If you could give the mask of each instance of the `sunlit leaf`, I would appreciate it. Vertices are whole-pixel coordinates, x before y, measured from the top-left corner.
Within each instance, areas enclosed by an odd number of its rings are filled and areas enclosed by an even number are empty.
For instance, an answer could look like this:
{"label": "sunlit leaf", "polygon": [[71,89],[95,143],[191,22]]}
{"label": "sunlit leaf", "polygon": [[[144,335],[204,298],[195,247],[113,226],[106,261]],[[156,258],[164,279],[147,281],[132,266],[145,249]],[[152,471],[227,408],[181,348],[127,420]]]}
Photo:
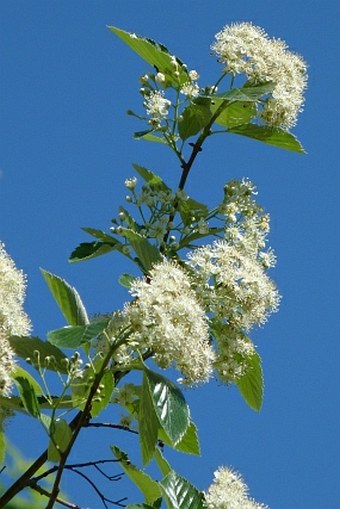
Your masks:
{"label": "sunlit leaf", "polygon": [[102,333],[111,319],[106,317],[94,321],[87,325],[79,326],[69,326],[59,329],[51,331],[47,334],[48,340],[57,347],[64,348],[76,348],[82,344],[85,344]]}
{"label": "sunlit leaf", "polygon": [[[236,101],[228,104],[222,112],[215,121],[219,125],[220,125],[229,129],[240,125],[247,124],[252,118],[256,116],[257,112],[256,105],[252,102]],[[218,108],[223,103],[223,99],[217,98],[214,100],[214,104],[211,109],[215,113]]]}
{"label": "sunlit leaf", "polygon": [[144,38],[133,33],[130,33],[112,26],[108,26],[109,29],[142,58],[152,66],[156,72],[160,72],[164,74],[167,82],[177,84],[183,84],[189,80],[187,69],[177,57],[175,57],[178,65],[175,67],[172,62],[173,56],[165,46],[147,38]]}
{"label": "sunlit leaf", "polygon": [[155,173],[148,169],[137,164],[133,164],[133,167],[136,171],[150,186],[153,190],[158,190],[166,192],[166,191],[170,191],[170,189],[164,182],[161,177],[155,174]]}
{"label": "sunlit leaf", "polygon": [[238,379],[236,383],[244,399],[253,410],[259,411],[261,408],[263,400],[263,385],[264,387],[263,374],[260,357],[256,352],[252,356],[247,359],[248,366],[249,366],[245,375]]}
{"label": "sunlit leaf", "polygon": [[173,471],[172,470],[160,483],[168,509],[204,509],[204,500],[203,493],[193,486],[190,482]]}
{"label": "sunlit leaf", "polygon": [[113,375],[111,371],[107,371],[103,376],[100,383],[101,387],[100,392],[96,398],[95,397],[92,403],[91,414],[92,417],[97,417],[107,406],[110,403],[114,386]]}
{"label": "sunlit leaf", "polygon": [[131,285],[136,278],[133,276],[129,274],[125,273],[126,274],[122,274],[119,278],[119,284],[124,287],[126,288],[130,288],[131,286]]}
{"label": "sunlit leaf", "polygon": [[76,289],[68,284],[65,280],[53,274],[42,269],[40,269],[45,280],[46,281],[53,296],[64,316],[67,322],[71,325],[80,325],[87,324],[89,320],[84,306]]}
{"label": "sunlit leaf", "polygon": [[283,149],[300,153],[305,153],[305,151],[298,139],[291,133],[282,129],[256,125],[254,124],[247,124],[230,128],[228,132],[252,138],[267,144],[275,146]]}
{"label": "sunlit leaf", "polygon": [[156,262],[163,260],[157,247],[152,244],[144,237],[138,233],[126,228],[122,228],[121,233],[129,242],[135,251],[142,266],[144,271],[148,272]]}
{"label": "sunlit leaf", "polygon": [[172,470],[169,463],[168,462],[165,458],[160,449],[161,448],[156,448],[154,456],[156,462],[163,476],[165,476],[171,472]]}
{"label": "sunlit leaf", "polygon": [[144,377],[149,387],[150,393],[155,411],[157,415],[160,424],[170,441],[171,445],[176,446],[183,438],[190,424],[190,416],[188,406],[181,392],[175,384],[161,375],[145,368]]}
{"label": "sunlit leaf", "polygon": [[140,490],[144,496],[147,503],[152,503],[156,500],[161,496],[161,491],[158,483],[151,478],[148,474],[141,470],[131,463],[127,454],[116,446],[112,446],[111,448],[116,459],[120,460],[120,464],[128,476]]}

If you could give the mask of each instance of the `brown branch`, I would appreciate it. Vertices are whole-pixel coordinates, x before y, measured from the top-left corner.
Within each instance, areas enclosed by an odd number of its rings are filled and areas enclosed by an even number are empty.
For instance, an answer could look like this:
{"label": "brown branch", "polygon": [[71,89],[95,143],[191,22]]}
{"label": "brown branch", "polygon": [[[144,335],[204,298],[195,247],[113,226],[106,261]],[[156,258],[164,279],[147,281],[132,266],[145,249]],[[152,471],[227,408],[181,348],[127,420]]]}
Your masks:
{"label": "brown branch", "polygon": [[[36,483],[31,481],[30,486],[33,490],[38,492],[40,494],[45,496],[49,498],[51,495],[48,491],[43,488]],[[81,507],[77,505],[70,502],[68,502],[58,497],[56,500],[58,503],[70,509],[81,509]]]}

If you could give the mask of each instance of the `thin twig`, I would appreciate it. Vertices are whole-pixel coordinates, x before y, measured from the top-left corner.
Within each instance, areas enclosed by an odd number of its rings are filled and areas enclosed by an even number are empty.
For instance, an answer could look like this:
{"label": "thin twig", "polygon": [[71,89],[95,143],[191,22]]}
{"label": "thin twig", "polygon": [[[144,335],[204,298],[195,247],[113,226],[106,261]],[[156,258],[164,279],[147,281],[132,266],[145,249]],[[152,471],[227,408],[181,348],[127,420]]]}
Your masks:
{"label": "thin twig", "polygon": [[125,506],[122,502],[126,501],[128,499],[125,497],[116,501],[113,500],[108,498],[99,490],[95,484],[87,475],[80,471],[74,468],[73,467],[72,471],[82,477],[87,481],[97,494],[102,501],[103,504],[106,509],[108,509],[108,506],[106,502],[116,505],[120,507],[125,507]]}
{"label": "thin twig", "polygon": [[[52,495],[48,491],[43,488],[36,483],[31,481],[30,486],[31,488],[36,491],[40,494],[45,496],[49,498]],[[56,500],[58,503],[70,509],[81,509],[81,507],[77,505],[70,502],[68,502],[58,497]]]}

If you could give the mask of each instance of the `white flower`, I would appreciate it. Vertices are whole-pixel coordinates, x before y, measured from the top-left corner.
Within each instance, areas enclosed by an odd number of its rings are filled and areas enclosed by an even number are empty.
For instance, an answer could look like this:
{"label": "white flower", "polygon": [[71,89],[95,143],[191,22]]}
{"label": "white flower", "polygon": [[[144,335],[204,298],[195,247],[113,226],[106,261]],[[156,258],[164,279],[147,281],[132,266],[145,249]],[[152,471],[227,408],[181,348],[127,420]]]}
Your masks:
{"label": "white flower", "polygon": [[188,97],[192,97],[194,98],[198,96],[200,91],[199,87],[196,83],[189,81],[182,86],[180,92]]}
{"label": "white flower", "polygon": [[129,342],[134,346],[139,345],[140,349],[146,348],[151,350],[155,361],[160,367],[165,368],[174,365],[181,371],[184,377],[184,383],[190,385],[207,381],[212,373],[212,363],[214,359],[214,353],[209,343],[209,337],[207,321],[204,311],[198,301],[195,293],[192,289],[189,277],[180,266],[172,262],[165,260],[163,262],[157,263],[150,272],[148,279],[137,279],[131,284],[130,292],[137,300],[131,304],[126,306],[125,314],[134,332],[130,335]]}
{"label": "white flower", "polygon": [[205,495],[205,506],[209,509],[268,509],[268,507],[257,503],[248,497],[248,489],[241,476],[232,470],[225,467],[219,467],[217,471],[214,472],[214,483],[209,487],[208,491]]}
{"label": "white flower", "polygon": [[304,99],[303,95],[307,82],[307,67],[302,57],[288,50],[285,42],[277,39],[270,39],[263,29],[248,23],[236,23],[226,27],[215,36],[216,41],[211,48],[220,61],[224,63],[227,71],[233,74],[245,74],[248,81],[254,84],[269,81],[276,84],[271,96],[265,103],[260,117],[271,126],[287,128],[295,125],[298,114],[302,109]]}
{"label": "white flower", "polygon": [[171,101],[164,98],[164,91],[151,91],[149,95],[146,96],[144,103],[145,108],[147,113],[151,118],[152,120],[156,121],[160,121],[165,118],[166,118],[168,114],[168,110],[171,105]]}
{"label": "white flower", "polygon": [[203,246],[189,253],[188,258],[188,265],[194,269],[197,279],[197,286],[196,291],[200,294],[208,312],[213,313],[217,319],[226,321],[231,325],[247,330],[266,321],[268,315],[277,310],[280,298],[275,285],[266,274],[262,265],[252,253],[247,253],[240,247],[229,244],[225,241],[216,241],[211,245]]}
{"label": "white flower", "polygon": [[23,309],[26,285],[26,280],[23,272],[17,269],[13,261],[5,250],[4,246],[0,241],[0,394],[5,396],[9,395],[12,383],[10,375],[15,366],[14,359],[14,353],[11,348],[8,339],[11,335],[27,335],[31,327],[30,321]]}
{"label": "white flower", "polygon": [[137,183],[137,178],[135,177],[130,178],[125,180],[125,185],[128,189],[132,190],[136,187]]}

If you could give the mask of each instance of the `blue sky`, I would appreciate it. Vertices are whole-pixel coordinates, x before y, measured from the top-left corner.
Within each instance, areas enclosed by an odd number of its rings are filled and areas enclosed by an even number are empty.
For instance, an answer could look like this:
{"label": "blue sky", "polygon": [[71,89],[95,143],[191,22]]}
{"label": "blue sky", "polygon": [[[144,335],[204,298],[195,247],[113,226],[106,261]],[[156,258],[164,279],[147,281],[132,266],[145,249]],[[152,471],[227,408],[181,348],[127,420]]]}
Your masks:
{"label": "blue sky", "polygon": [[[139,162],[175,184],[180,174],[175,161],[162,147],[132,140],[132,132],[144,127],[125,113],[128,108],[141,111],[138,77],[150,69],[104,27],[112,25],[161,41],[201,75],[201,82],[211,83],[220,71],[209,49],[215,33],[230,22],[250,20],[274,36],[286,39],[291,49],[303,55],[309,65],[309,82],[305,110],[294,130],[309,154],[300,156],[232,135],[208,142],[191,176],[187,192],[212,204],[221,196],[223,183],[232,178],[250,177],[258,187],[260,203],[270,212],[272,220],[270,243],[277,253],[278,264],[272,275],[283,296],[281,309],[264,328],[256,332],[255,339],[263,360],[266,384],[263,410],[257,415],[244,404],[237,391],[213,384],[185,393],[201,433],[202,459],[170,455],[178,470],[203,489],[210,484],[213,472],[220,464],[231,465],[243,474],[254,497],[275,509],[336,509],[340,508],[339,478],[339,325],[338,224],[339,152],[338,115],[339,103],[338,24],[340,5],[333,0],[311,2],[246,0],[239,2],[168,1],[0,0],[1,79],[0,237],[16,262],[28,275],[27,310],[34,324],[34,333],[44,338],[47,331],[65,325],[38,270],[40,266],[63,277],[77,288],[91,313],[108,311],[119,308],[127,297],[125,290],[117,286],[118,275],[130,269],[117,253],[72,266],[66,260],[75,246],[89,238],[80,229],[81,225],[107,229],[125,195],[123,180],[134,174],[130,163]],[[30,455],[39,450],[39,430],[27,421],[12,424],[12,438]],[[73,480],[67,487],[75,491],[77,503],[99,508],[99,501]],[[84,448],[91,458],[100,447],[109,456],[98,432],[94,438],[84,438]],[[117,438],[105,435],[112,444]]]}

